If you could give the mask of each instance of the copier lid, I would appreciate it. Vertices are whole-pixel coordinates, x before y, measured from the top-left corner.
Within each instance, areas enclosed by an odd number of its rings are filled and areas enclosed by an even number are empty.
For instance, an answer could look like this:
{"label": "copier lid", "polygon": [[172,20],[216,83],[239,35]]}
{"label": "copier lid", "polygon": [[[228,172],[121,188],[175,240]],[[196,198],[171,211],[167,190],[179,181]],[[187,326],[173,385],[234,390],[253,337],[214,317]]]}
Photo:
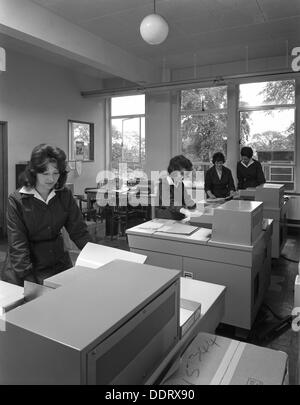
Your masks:
{"label": "copier lid", "polygon": [[171,270],[153,266],[124,261],[116,260],[98,269],[88,269],[84,276],[62,286],[28,303],[9,312],[6,319],[10,323],[79,350],[84,348],[100,337],[104,339],[163,291],[177,279],[179,280],[180,272],[176,270]]}
{"label": "copier lid", "polygon": [[281,189],[285,188],[285,185],[283,184],[269,183],[265,183],[257,187],[257,189],[261,188],[262,189]]}
{"label": "copier lid", "polygon": [[250,212],[254,211],[260,206],[263,204],[262,202],[254,201],[234,200],[230,200],[232,201],[227,202],[220,206],[215,209],[215,213],[218,209],[218,211],[224,210],[244,212]]}

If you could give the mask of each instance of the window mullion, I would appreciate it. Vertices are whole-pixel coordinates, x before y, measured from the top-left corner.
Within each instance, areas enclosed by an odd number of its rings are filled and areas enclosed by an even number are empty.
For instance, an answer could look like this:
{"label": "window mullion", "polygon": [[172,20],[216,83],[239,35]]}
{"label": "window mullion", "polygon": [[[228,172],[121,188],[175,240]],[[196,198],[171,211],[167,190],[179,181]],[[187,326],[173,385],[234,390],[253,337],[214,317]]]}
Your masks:
{"label": "window mullion", "polygon": [[295,104],[275,104],[277,105],[259,106],[252,107],[240,106],[239,108],[239,112],[243,112],[260,111],[264,111],[282,109],[294,109],[296,108]]}

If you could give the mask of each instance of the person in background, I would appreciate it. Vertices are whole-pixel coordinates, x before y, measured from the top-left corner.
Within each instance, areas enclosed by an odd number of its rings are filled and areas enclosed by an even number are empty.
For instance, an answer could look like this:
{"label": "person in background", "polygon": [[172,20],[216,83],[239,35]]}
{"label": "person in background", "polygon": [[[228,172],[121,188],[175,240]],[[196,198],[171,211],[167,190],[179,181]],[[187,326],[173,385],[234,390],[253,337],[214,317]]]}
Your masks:
{"label": "person in background", "polygon": [[83,248],[91,239],[81,213],[71,192],[65,185],[67,178],[67,164],[65,152],[57,147],[46,144],[40,144],[33,149],[30,161],[27,166],[23,180],[23,187],[9,195],[8,201],[7,218],[8,246],[8,261],[2,272],[2,280],[23,286],[25,280],[41,284],[43,280],[71,267],[72,263],[69,254],[65,249],[61,230],[64,226],[72,239],[79,249]]}
{"label": "person in background", "polygon": [[183,182],[184,177],[186,173],[184,172],[191,172],[193,168],[191,161],[181,154],[172,158],[169,163],[168,170],[168,175],[160,179],[158,187],[158,196],[159,200],[158,205],[155,209],[155,217],[160,218],[180,220],[186,217],[187,210],[196,208],[196,204],[187,192]]}
{"label": "person in background", "polygon": [[253,159],[253,151],[251,147],[243,147],[241,150],[241,160],[237,164],[237,169],[238,189],[245,189],[250,187],[255,187],[266,182],[265,178],[261,164],[257,160]]}
{"label": "person in background", "polygon": [[212,199],[219,198],[224,198],[228,197],[233,196],[235,192],[235,188],[234,181],[232,175],[231,170],[224,166],[225,160],[223,153],[218,152],[213,155],[212,161],[213,165],[206,173],[205,178],[205,190],[207,197]]}

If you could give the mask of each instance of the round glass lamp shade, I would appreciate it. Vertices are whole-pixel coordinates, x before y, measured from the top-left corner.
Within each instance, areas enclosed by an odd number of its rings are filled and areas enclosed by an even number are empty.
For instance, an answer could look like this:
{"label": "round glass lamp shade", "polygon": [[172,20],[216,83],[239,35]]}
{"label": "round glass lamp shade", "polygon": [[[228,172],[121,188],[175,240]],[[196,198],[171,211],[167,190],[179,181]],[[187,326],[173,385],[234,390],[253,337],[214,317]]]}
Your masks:
{"label": "round glass lamp shade", "polygon": [[144,41],[152,45],[157,45],[161,43],[166,39],[168,35],[169,29],[168,25],[164,18],[157,14],[150,14],[143,19],[140,26],[140,33]]}

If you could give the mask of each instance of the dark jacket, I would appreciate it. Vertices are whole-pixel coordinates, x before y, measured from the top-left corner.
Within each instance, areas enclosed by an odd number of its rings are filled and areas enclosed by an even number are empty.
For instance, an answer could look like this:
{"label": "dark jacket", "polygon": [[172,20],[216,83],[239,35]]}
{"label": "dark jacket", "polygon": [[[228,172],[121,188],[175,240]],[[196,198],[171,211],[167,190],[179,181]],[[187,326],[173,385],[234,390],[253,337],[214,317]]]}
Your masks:
{"label": "dark jacket", "polygon": [[235,187],[234,182],[232,175],[231,170],[226,167],[222,166],[222,175],[220,180],[215,167],[216,166],[212,166],[206,173],[205,178],[205,192],[211,191],[215,197],[220,198],[224,198],[230,195],[230,191],[235,191]]}
{"label": "dark jacket", "polygon": [[16,191],[9,196],[7,214],[8,246],[10,265],[5,268],[2,275],[3,280],[22,285],[25,279],[40,283],[46,278],[73,266],[67,251],[65,251],[63,238],[61,232],[62,227],[65,227],[72,239],[79,249],[82,249],[85,245],[91,239],[81,213],[74,199],[71,191],[66,188],[56,191],[56,195],[49,201],[48,205],[42,201],[29,194],[24,194]]}
{"label": "dark jacket", "polygon": [[182,182],[177,186],[168,183],[167,178],[162,178],[164,179],[160,179],[158,190],[158,199],[155,210],[155,217],[160,218],[180,220],[186,217],[184,214],[180,212],[180,208],[185,208],[192,209],[196,207],[196,203],[195,203],[187,192],[184,186],[184,183]]}
{"label": "dark jacket", "polygon": [[266,182],[262,167],[260,163],[256,160],[253,159],[253,163],[250,166],[246,167],[239,161],[237,164],[238,189],[245,189],[249,187],[255,187]]}

